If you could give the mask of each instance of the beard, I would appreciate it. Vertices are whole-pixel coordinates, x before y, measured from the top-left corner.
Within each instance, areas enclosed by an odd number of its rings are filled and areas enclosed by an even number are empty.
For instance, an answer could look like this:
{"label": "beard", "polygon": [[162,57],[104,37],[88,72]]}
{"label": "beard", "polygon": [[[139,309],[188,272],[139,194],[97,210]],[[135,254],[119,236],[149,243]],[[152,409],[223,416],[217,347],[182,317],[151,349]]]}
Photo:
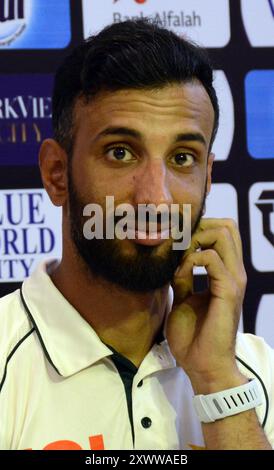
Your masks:
{"label": "beard", "polygon": [[[174,276],[174,273],[181,263],[185,250],[173,250],[173,239],[166,240],[160,245],[152,246],[148,246],[135,243],[134,240],[104,239],[100,239],[94,238],[90,240],[86,239],[83,234],[83,226],[85,222],[82,212],[87,203],[82,199],[75,188],[70,171],[68,176],[69,188],[70,233],[77,252],[84,263],[85,267],[92,276],[102,279],[128,291],[139,293],[147,293],[161,288],[170,283]],[[192,224],[192,234],[194,233],[199,223],[202,216],[206,197],[205,191],[197,216]],[[132,245],[130,252],[124,249],[126,242]],[[181,213],[179,216],[179,226],[183,227],[183,219]],[[163,251],[162,247],[163,244],[167,245]],[[158,252],[161,246],[161,254]]]}

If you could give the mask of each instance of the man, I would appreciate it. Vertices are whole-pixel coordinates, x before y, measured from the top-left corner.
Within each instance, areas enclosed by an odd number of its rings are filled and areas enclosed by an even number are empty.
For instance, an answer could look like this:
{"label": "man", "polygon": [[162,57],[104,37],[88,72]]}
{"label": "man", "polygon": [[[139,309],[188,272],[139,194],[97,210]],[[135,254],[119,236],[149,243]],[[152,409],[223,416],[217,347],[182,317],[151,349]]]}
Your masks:
{"label": "man", "polygon": [[[144,21],[129,21],[109,27],[77,48],[57,71],[53,100],[54,139],[47,139],[40,148],[40,166],[44,185],[53,203],[63,207],[63,254],[61,262],[46,263],[23,283],[22,290],[1,299],[0,410],[0,448],[5,449],[163,449],[270,449],[274,442],[273,353],[261,339],[248,335],[236,335],[246,281],[239,233],[232,220],[201,219],[206,197],[210,190],[213,159],[211,149],[218,125],[218,103],[212,83],[212,71],[204,51],[166,30]],[[151,237],[146,228],[133,230],[133,238],[93,238],[84,235],[88,204],[96,204],[107,212],[106,196],[114,196],[115,206],[126,203],[137,210],[138,206],[151,204],[171,208],[173,204],[191,204],[192,245],[186,250],[174,250],[170,225],[168,238],[163,238],[158,218]],[[208,291],[198,294],[193,291],[193,266],[205,266],[209,280]]]}

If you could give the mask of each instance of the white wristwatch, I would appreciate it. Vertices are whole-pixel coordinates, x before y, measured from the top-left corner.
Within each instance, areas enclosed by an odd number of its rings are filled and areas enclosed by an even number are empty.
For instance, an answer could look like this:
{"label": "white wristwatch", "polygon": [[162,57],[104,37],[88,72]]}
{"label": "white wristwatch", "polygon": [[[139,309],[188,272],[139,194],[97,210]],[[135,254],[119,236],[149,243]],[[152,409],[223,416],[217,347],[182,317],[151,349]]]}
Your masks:
{"label": "white wristwatch", "polygon": [[208,423],[231,416],[256,407],[262,404],[262,400],[257,383],[256,379],[252,379],[246,384],[219,392],[206,395],[196,395],[193,399],[194,407],[200,421],[204,423]]}

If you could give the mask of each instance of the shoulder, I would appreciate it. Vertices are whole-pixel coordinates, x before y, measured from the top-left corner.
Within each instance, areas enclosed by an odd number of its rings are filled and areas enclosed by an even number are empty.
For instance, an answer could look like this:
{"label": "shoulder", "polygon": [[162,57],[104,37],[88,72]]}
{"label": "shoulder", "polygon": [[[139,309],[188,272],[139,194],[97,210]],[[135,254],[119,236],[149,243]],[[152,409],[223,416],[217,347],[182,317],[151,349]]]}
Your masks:
{"label": "shoulder", "polygon": [[251,373],[251,378],[257,374],[263,377],[264,382],[270,386],[273,386],[274,378],[274,350],[267,344],[263,338],[252,334],[242,333],[238,333],[236,345],[236,355],[239,367],[247,376],[250,371]]}
{"label": "shoulder", "polygon": [[263,338],[250,334],[237,333],[236,356],[239,369],[247,378],[256,378],[260,387],[263,400],[263,404],[256,409],[260,421],[268,439],[274,449],[274,350],[267,344]]}
{"label": "shoulder", "polygon": [[0,333],[0,387],[3,380],[8,362],[16,351],[33,332],[33,328],[24,310],[20,296],[20,291],[16,289],[16,291],[0,299],[0,322],[1,326]]}
{"label": "shoulder", "polygon": [[236,354],[239,359],[246,360],[248,361],[258,368],[267,370],[268,368],[272,369],[272,373],[274,373],[274,350],[267,344],[263,338],[252,334],[242,333],[238,333],[237,337],[236,346]]}

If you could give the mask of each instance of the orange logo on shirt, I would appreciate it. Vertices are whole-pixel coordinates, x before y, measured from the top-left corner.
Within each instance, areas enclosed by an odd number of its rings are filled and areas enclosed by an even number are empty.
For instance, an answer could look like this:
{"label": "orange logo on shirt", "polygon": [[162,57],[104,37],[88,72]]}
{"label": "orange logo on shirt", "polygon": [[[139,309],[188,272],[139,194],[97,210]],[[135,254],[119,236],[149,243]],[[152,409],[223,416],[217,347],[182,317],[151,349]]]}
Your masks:
{"label": "orange logo on shirt", "polygon": [[[60,441],[55,441],[48,444],[42,449],[44,450],[84,450],[79,444],[73,441],[67,440],[58,440]],[[99,435],[89,436],[89,445],[91,450],[105,450],[104,443],[103,435],[101,434]],[[25,449],[28,450],[33,450],[31,449]]]}
{"label": "orange logo on shirt", "polygon": [[189,447],[193,450],[206,450],[206,447],[199,446],[194,444],[188,444]]}

